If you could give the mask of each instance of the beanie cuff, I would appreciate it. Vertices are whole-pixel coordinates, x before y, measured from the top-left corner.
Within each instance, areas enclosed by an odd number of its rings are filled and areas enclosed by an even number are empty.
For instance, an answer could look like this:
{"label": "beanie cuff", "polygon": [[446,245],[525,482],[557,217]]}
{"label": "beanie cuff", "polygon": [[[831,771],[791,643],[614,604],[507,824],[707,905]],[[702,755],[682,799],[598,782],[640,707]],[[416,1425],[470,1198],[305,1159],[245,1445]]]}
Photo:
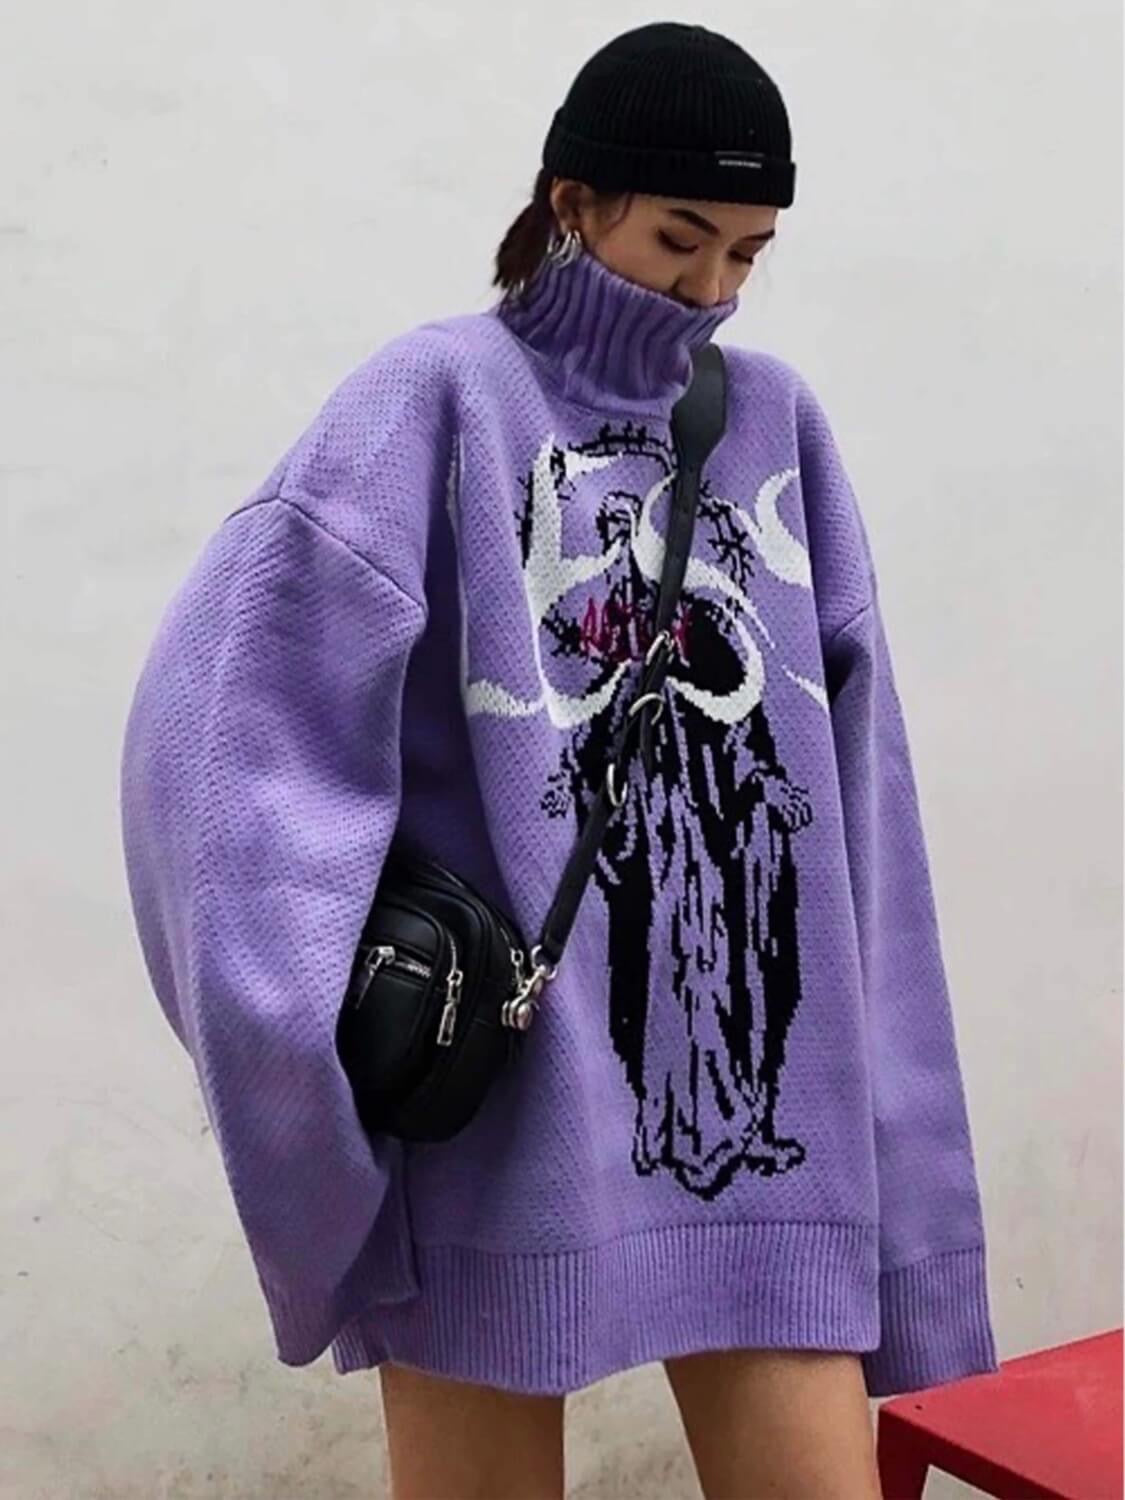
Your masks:
{"label": "beanie cuff", "polygon": [[739,149],[704,151],[665,147],[642,147],[594,142],[576,135],[561,122],[561,110],[556,115],[545,142],[542,165],[557,176],[571,178],[600,191],[645,193],[659,196],[765,205],[788,209],[795,198],[795,163],[782,158]]}

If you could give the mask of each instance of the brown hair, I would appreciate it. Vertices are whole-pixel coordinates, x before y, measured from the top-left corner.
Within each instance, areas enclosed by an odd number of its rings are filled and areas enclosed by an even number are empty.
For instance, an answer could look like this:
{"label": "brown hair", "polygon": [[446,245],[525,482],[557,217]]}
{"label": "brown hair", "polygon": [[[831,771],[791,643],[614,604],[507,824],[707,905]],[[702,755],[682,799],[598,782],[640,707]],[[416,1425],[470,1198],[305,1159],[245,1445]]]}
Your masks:
{"label": "brown hair", "polygon": [[[550,201],[550,193],[556,174],[546,167],[540,169],[534,184],[531,200],[508,228],[497,251],[493,284],[511,292],[532,280],[545,257],[557,228],[555,214]],[[632,195],[619,192],[604,192],[593,190],[596,207],[607,207]]]}

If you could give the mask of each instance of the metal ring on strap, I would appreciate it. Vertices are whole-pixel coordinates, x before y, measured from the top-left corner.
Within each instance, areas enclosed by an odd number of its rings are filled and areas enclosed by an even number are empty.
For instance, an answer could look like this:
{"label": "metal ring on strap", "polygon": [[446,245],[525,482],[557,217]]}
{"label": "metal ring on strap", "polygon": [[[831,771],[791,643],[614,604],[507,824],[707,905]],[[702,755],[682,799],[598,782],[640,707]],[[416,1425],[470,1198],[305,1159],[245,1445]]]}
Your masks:
{"label": "metal ring on strap", "polygon": [[619,767],[615,761],[611,761],[607,769],[605,786],[611,803],[615,809],[619,809],[625,802],[628,792],[628,784],[618,791],[616,776]]}
{"label": "metal ring on strap", "polygon": [[671,632],[667,630],[662,630],[655,635],[645,657],[645,665],[650,666],[659,649],[667,648],[670,652],[674,643]]}
{"label": "metal ring on strap", "polygon": [[640,695],[629,707],[627,717],[632,718],[647,702],[653,702],[657,704],[657,711],[654,718],[654,722],[658,722],[666,706],[665,699],[660,692],[653,691]]}

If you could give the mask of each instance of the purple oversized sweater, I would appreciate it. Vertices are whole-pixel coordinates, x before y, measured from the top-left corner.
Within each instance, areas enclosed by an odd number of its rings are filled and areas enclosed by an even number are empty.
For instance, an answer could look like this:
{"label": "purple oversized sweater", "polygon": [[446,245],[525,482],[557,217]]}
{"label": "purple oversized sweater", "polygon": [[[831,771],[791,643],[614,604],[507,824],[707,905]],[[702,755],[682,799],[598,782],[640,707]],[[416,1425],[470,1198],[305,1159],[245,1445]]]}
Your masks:
{"label": "purple oversized sweater", "polygon": [[918,802],[865,528],[825,416],[802,378],[778,359],[728,347],[729,427],[707,466],[651,776],[637,759],[559,971],[521,1056],[461,1136],[421,1147],[364,1135],[333,1043],[337,1013],[383,859],[396,829],[509,909],[533,942],[605,763],[648,642],[674,465],[668,413],[689,378],[690,355],[735,308],[692,309],[627,281],[586,254],[570,267],[546,266],[521,300],[420,327],[383,347],[346,378],[257,490],[215,528],[165,612],[139,679],[125,734],[121,795],[127,871],[144,958],[159,1002],[192,1060],[283,1362],[302,1366],[329,1348],[341,1373],[388,1360],[519,1391],[564,1392],[639,1363],[697,1350],[754,1346],[857,1351],[873,1395],[921,1387],[994,1367],[980,1205]]}

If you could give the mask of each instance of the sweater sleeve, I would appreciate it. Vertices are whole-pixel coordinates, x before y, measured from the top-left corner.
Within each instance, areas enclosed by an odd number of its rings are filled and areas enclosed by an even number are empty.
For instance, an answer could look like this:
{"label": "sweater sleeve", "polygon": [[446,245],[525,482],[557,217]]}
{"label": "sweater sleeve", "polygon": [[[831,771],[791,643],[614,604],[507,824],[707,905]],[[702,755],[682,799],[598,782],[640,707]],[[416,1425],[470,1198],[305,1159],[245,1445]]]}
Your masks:
{"label": "sweater sleeve", "polygon": [[867,1009],[880,1213],[880,1284],[881,1344],[865,1360],[868,1389],[873,1396],[921,1388],[996,1368],[989,1311],[981,1209],[915,778],[877,594],[834,634],[826,649],[826,670]]}
{"label": "sweater sleeve", "polygon": [[236,512],[217,529],[165,613],[137,685],[126,728],[120,781],[126,870],[144,958],[159,1002],[195,1065],[206,1109],[273,1324],[280,1360],[304,1365],[323,1352],[342,1324],[342,1309],[370,1287],[377,1266],[381,1300],[401,1300],[417,1291],[399,1216],[379,1212],[398,1184],[396,1143],[364,1136],[335,1047],[335,1023],[360,932],[396,822],[400,798],[399,728],[407,659],[425,621],[426,608],[298,504],[273,494]]}
{"label": "sweater sleeve", "polygon": [[208,1116],[272,1322],[280,1360],[299,1366],[318,1357],[364,1300],[399,1301],[417,1294],[397,1142],[363,1132],[335,1045],[336,1022],[359,937],[399,815],[402,800],[401,723],[409,660],[428,622],[426,572],[431,530],[442,514],[455,420],[450,342],[438,331],[422,327],[382,348],[344,379],[264,483],[214,531],[164,613],[137,683],[125,730],[120,788],[125,864],[142,951],[157,998],[194,1064]]}

